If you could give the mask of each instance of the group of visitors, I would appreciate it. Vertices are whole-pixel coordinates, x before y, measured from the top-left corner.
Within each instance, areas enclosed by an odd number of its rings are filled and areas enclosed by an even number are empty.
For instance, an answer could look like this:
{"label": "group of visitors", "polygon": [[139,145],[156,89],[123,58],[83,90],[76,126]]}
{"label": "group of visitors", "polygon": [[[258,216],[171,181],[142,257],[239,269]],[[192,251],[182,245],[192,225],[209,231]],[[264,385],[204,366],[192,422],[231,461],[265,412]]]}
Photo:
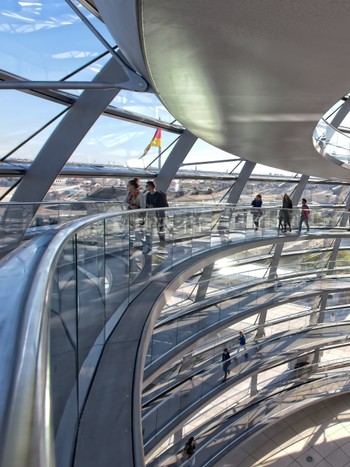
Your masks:
{"label": "group of visitors", "polygon": [[[145,190],[143,193],[140,188],[140,182],[138,178],[135,178],[128,181],[127,186],[127,193],[123,203],[124,207],[128,210],[142,209],[147,208],[163,208],[169,206],[167,200],[166,195],[162,192],[156,189],[156,184],[152,181],[146,181]],[[162,210],[155,213],[159,238],[159,244],[161,248],[165,248],[165,212]]]}
{"label": "group of visitors", "polygon": [[[278,232],[286,233],[287,231],[291,232],[292,228],[291,223],[293,204],[291,199],[288,194],[284,194],[282,202],[282,206],[279,212],[279,217]],[[257,194],[251,203],[252,209],[253,222],[255,227],[255,231],[259,230],[260,225],[259,225],[262,214],[262,198],[261,194]],[[310,210],[307,204],[307,200],[303,197],[302,201],[298,232],[300,235],[303,223],[305,223],[306,228],[309,233],[309,220]]]}
{"label": "group of visitors", "polygon": [[140,209],[147,208],[157,208],[168,207],[166,196],[163,192],[157,191],[155,183],[152,181],[147,181],[145,187],[145,191],[140,191],[140,183],[139,178],[135,177],[135,178],[128,181],[127,186],[127,193],[125,198],[123,202],[124,207],[128,210]]}

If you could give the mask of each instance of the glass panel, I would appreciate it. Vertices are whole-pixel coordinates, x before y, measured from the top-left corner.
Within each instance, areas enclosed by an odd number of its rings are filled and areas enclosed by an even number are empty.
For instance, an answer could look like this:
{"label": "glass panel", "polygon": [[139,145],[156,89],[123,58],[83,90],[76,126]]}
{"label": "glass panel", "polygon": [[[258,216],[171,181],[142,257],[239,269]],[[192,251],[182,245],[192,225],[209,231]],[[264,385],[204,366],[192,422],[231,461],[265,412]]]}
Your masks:
{"label": "glass panel", "polygon": [[173,180],[170,185],[168,192],[169,192],[170,199],[174,199],[178,203],[189,203],[194,204],[205,203],[220,202],[232,185],[232,182],[227,182],[220,180],[213,180],[194,178],[193,179],[189,178],[189,173],[184,170],[181,175],[181,169],[178,174],[186,177],[183,179]]}
{"label": "glass panel", "polygon": [[114,313],[123,302],[128,300],[130,290],[129,287],[130,282],[129,241],[129,229],[128,220],[121,216],[116,216],[105,220],[106,250],[106,264],[105,287],[107,320]]}
{"label": "glass panel", "polygon": [[350,251],[348,250],[341,250],[337,252],[336,266],[337,268],[341,268],[346,270],[349,269],[350,269]]}
{"label": "glass panel", "polygon": [[[181,247],[186,255],[191,256],[192,252],[193,232],[193,225],[191,213],[191,209],[186,212],[182,211],[178,212],[174,211],[169,211],[167,219],[168,229],[173,243],[177,244],[181,242]],[[177,248],[178,254],[180,253]]]}
{"label": "glass panel", "polygon": [[213,211],[205,211],[201,212],[200,211],[196,212],[193,212],[193,234],[194,238],[193,245],[193,251],[199,251],[209,249],[211,245],[212,223],[213,215]]}
{"label": "glass panel", "polygon": [[[82,66],[105,50],[102,45],[67,4],[64,0],[58,0],[54,2],[40,2],[30,3],[6,2],[5,9],[1,10],[0,45],[0,60],[3,69],[20,76],[33,80],[59,80],[72,71]],[[86,15],[94,22],[94,18],[90,13]]]}
{"label": "glass panel", "polygon": [[267,166],[260,164],[256,164],[255,168],[253,170],[252,174],[257,175],[276,175],[281,177],[282,178],[293,178],[298,179],[298,174],[292,172],[286,171],[280,169]]}
{"label": "glass panel", "polygon": [[78,0],[73,0],[73,2],[77,8],[79,8],[83,14],[93,26],[103,37],[109,44],[109,45],[113,46],[114,42],[114,40],[109,31],[104,23],[93,14],[89,12],[89,10],[84,8]]}
{"label": "glass panel", "polygon": [[[309,254],[329,251],[334,247],[331,245],[329,245],[329,240],[322,241],[311,239],[307,236],[302,235],[294,237],[301,240],[286,242],[283,246],[282,255],[284,256],[286,264],[293,262],[298,255],[302,255],[307,249]],[[294,231],[291,235],[295,235]]]}
{"label": "glass panel", "polygon": [[320,252],[315,252],[313,253],[306,253],[302,255],[302,258],[297,269],[304,271],[312,270],[321,269],[321,261],[324,255]]}
{"label": "glass panel", "polygon": [[122,90],[114,99],[111,104],[118,108],[121,108],[130,112],[148,117],[154,118],[164,122],[170,123],[174,122],[175,119],[168,111],[155,95],[150,93],[141,93],[124,90]]}
{"label": "glass panel", "polygon": [[4,248],[4,251],[16,248],[21,241],[33,216],[35,208],[30,203],[22,205],[20,204],[0,203],[0,234],[1,248]]}
{"label": "glass panel", "polygon": [[350,166],[350,139],[347,133],[341,131],[322,119],[318,124],[313,134],[314,146],[322,156],[334,163],[349,168]]}
{"label": "glass panel", "polygon": [[334,185],[319,183],[307,184],[303,193],[303,197],[307,199],[308,204],[313,204],[316,206],[319,204],[343,204],[348,196],[349,190],[348,186],[339,184],[340,185]]}
{"label": "glass panel", "polygon": [[12,196],[13,196],[14,191],[12,187],[14,188],[17,183],[20,179],[19,177],[1,177],[0,180],[0,196],[1,202],[6,202],[10,201]]}
{"label": "glass panel", "polygon": [[[310,307],[301,302],[296,301],[294,302],[288,303],[268,309],[264,331],[265,338],[273,336],[290,331],[302,329],[308,325],[310,320]],[[286,320],[287,315],[290,319]]]}
{"label": "glass panel", "polygon": [[191,171],[210,172],[214,171],[228,174],[234,170],[239,173],[241,169],[240,163],[241,159],[237,156],[231,154],[217,148],[201,140],[197,140],[186,157],[184,164]]}
{"label": "glass panel", "polygon": [[255,248],[252,250],[248,250],[248,249],[241,252],[236,253],[227,257],[227,259],[229,259],[232,261],[237,261],[245,259],[252,261],[256,258],[258,260],[265,256],[270,257],[273,252],[274,246],[269,245],[267,246],[259,247]]}
{"label": "glass panel", "polygon": [[[78,421],[78,398],[76,381],[78,376],[77,357],[77,310],[78,292],[76,270],[75,264],[76,258],[76,247],[75,240],[71,239],[66,245],[60,256],[53,281],[52,301],[51,305],[50,328],[51,385],[55,390],[55,397],[50,400],[53,408],[54,428],[55,434],[56,432],[67,402],[70,398],[70,404],[71,416],[75,416]],[[71,393],[75,387],[75,391],[72,398]]]}
{"label": "glass panel", "polygon": [[[45,124],[63,110],[63,107],[55,103],[29,95],[29,94],[12,91],[1,90],[0,97],[1,109],[0,118],[1,136],[2,144],[0,158],[4,156]],[[59,119],[45,130],[28,142],[20,149],[10,156],[7,160],[18,160],[22,162],[27,162],[35,158],[36,155],[59,121]],[[35,107],[35,112],[32,111]]]}
{"label": "glass panel", "polygon": [[[328,323],[332,323],[332,322],[349,320],[350,319],[349,312],[349,308],[341,306],[339,307],[336,306],[330,310],[325,310],[323,313],[323,322]],[[334,294],[330,294],[331,297]],[[328,299],[327,302],[328,304]]]}
{"label": "glass panel", "polygon": [[[100,164],[110,166],[116,166],[144,168],[152,161],[158,157],[158,147],[151,147],[146,156],[142,157],[146,147],[149,145],[154,136],[155,130],[144,126],[108,117],[102,116],[97,121],[81,142],[69,160],[70,163],[79,163]],[[162,147],[165,147],[175,140],[178,135],[171,133],[162,131]],[[158,167],[158,162],[154,162],[154,167]]]}
{"label": "glass panel", "polygon": [[[108,211],[112,206],[114,210],[120,210],[122,201],[124,201],[126,194],[127,179],[119,178],[97,177],[90,175],[91,176],[77,177],[68,176],[66,177],[57,177],[45,198],[46,202],[56,200],[61,202],[68,201],[72,202],[77,201],[82,201],[76,206],[95,206],[100,206],[98,211],[95,212]],[[88,212],[93,215],[92,207]],[[140,180],[140,184],[143,185],[144,181]],[[105,209],[103,207],[105,203]]]}
{"label": "glass panel", "polygon": [[[95,77],[101,70],[106,63],[111,59],[111,55],[108,53],[82,69],[68,77],[65,81],[83,81],[88,82],[92,81]],[[74,95],[80,95],[83,91],[83,89],[70,89],[69,92]]]}
{"label": "glass panel", "polygon": [[270,264],[270,259],[261,259],[260,261],[245,263],[238,264],[225,257],[224,259],[220,260],[215,263],[215,270],[210,280],[210,286],[214,287],[214,282],[221,291],[229,288],[237,286],[241,284],[248,285],[250,281],[253,283],[257,282],[257,279],[262,279],[267,277],[267,269]]}
{"label": "glass panel", "polygon": [[239,205],[250,205],[256,194],[260,193],[262,194],[263,208],[267,206],[275,205],[277,204],[281,206],[282,204],[282,198],[285,193],[290,194],[295,187],[298,180],[296,179],[295,183],[292,183],[289,181],[284,182],[280,180],[272,181],[265,180],[259,181],[248,181],[243,189],[242,194],[239,200]]}
{"label": "glass panel", "polygon": [[92,224],[79,231],[77,238],[77,283],[79,292],[78,313],[79,353],[79,366],[81,366],[90,350],[95,346],[102,346],[104,343],[104,334],[100,334],[104,329],[106,320],[105,313],[105,298],[106,282],[104,228],[104,221]]}

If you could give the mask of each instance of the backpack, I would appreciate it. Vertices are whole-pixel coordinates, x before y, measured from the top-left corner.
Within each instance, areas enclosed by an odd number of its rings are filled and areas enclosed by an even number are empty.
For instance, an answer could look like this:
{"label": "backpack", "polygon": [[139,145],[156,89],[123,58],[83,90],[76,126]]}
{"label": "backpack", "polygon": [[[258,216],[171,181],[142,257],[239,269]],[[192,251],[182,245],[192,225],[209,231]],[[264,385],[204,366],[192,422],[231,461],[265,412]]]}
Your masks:
{"label": "backpack", "polygon": [[159,199],[159,207],[169,207],[169,205],[167,199],[167,194],[162,191],[158,190],[156,191],[160,194]]}

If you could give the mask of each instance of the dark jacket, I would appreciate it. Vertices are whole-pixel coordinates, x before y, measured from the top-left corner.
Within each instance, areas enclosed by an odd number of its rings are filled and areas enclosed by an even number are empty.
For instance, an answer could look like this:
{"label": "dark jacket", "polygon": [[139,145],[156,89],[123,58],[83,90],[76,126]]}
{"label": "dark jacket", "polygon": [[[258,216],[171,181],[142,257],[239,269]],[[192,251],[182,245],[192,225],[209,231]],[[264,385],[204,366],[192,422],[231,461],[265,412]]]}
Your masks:
{"label": "dark jacket", "polygon": [[246,343],[246,339],[244,335],[241,335],[239,338],[239,344],[241,345],[245,345]]}
{"label": "dark jacket", "polygon": [[257,208],[261,208],[262,206],[262,200],[253,199],[252,204],[251,202],[251,206]]}
{"label": "dark jacket", "polygon": [[147,193],[146,198],[146,207],[153,208],[159,208],[168,207],[168,203],[165,194],[159,191],[155,191],[154,193]]}
{"label": "dark jacket", "polygon": [[186,444],[184,450],[185,453],[187,454],[188,458],[192,457],[193,453],[194,454],[196,447],[194,440],[192,443],[188,442]]}

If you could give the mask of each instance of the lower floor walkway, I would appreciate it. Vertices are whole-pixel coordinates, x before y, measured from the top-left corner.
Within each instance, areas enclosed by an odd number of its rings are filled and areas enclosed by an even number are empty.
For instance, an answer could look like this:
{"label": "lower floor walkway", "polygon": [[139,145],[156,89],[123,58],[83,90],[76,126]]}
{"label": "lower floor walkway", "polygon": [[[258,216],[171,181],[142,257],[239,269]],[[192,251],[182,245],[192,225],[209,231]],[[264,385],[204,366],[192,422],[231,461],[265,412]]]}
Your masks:
{"label": "lower floor walkway", "polygon": [[217,466],[224,467],[231,467],[235,466],[246,467],[309,467],[313,466],[322,467],[345,467],[350,465],[350,402],[349,395],[345,394],[315,404],[286,418],[246,441],[222,458]]}
{"label": "lower floor walkway", "polygon": [[[217,462],[206,464],[217,467],[309,467],[315,466],[320,467],[346,467],[350,465],[350,402],[348,394],[342,394],[304,408],[270,425],[263,431],[244,440],[236,447]],[[180,453],[160,464],[163,467],[187,466]],[[201,465],[195,455],[194,465]]]}

